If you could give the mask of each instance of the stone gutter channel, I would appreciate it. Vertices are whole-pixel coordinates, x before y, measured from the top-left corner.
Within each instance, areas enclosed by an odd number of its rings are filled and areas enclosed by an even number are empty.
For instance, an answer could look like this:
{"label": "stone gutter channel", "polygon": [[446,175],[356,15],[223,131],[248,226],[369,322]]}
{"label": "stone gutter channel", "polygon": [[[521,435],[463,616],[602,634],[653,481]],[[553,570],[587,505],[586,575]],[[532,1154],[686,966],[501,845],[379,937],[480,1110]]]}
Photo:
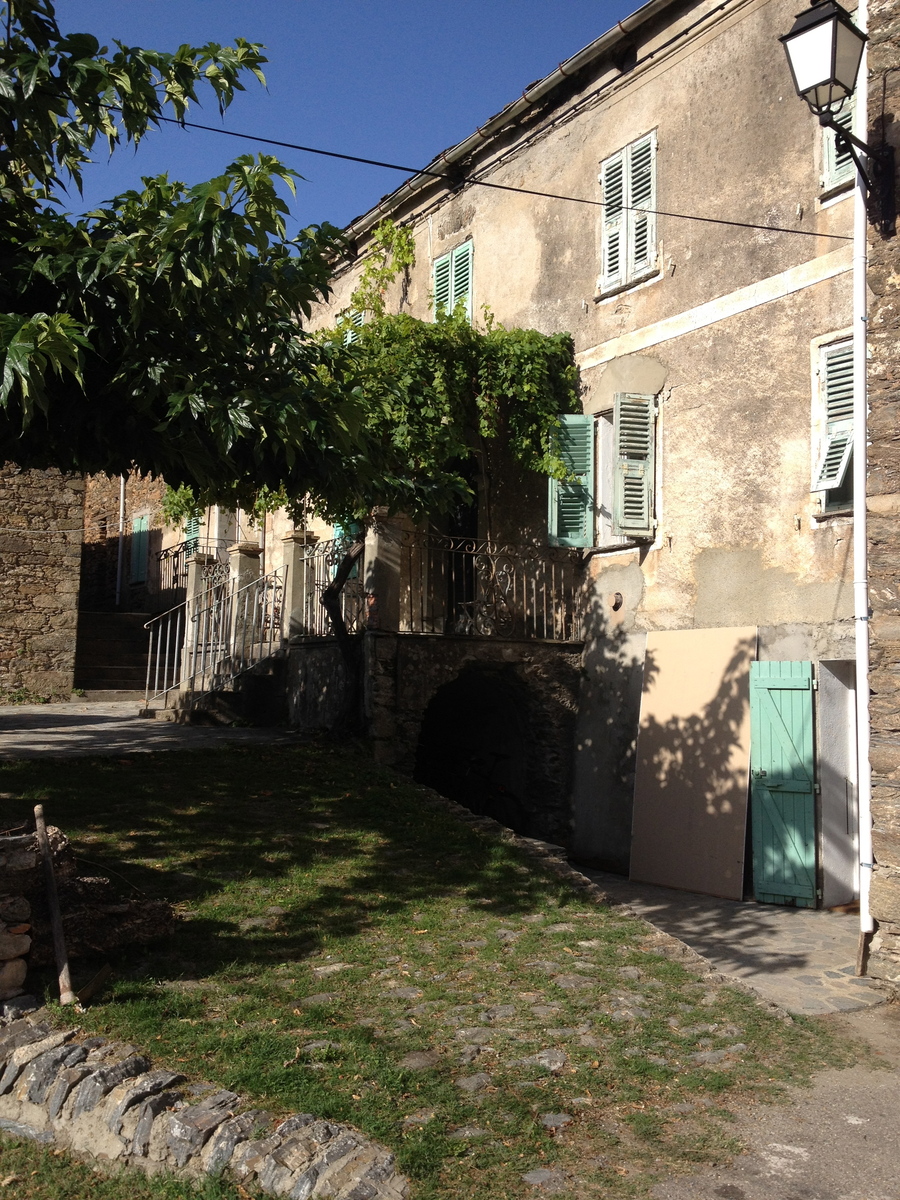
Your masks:
{"label": "stone gutter channel", "polygon": [[[247,1107],[240,1096],[209,1083],[191,1083],[181,1074],[153,1065],[135,1046],[98,1037],[86,1037],[79,1028],[56,1029],[36,1011],[0,1027],[0,1132],[56,1146],[99,1161],[108,1169],[131,1165],[150,1174],[165,1172],[195,1178],[220,1175],[257,1186],[264,1194],[296,1200],[408,1200],[410,1182],[396,1170],[394,1155],[353,1128],[299,1113],[280,1120],[267,1112]],[[568,863],[564,847],[519,836],[490,818],[479,816],[424,787],[423,800],[454,814],[458,819],[519,848],[543,867],[597,904],[620,904]],[[793,1018],[741,980],[718,972],[708,961],[678,939],[647,922],[648,934],[641,945],[675,960],[710,984],[728,985],[752,996],[761,1006],[788,1022]]]}

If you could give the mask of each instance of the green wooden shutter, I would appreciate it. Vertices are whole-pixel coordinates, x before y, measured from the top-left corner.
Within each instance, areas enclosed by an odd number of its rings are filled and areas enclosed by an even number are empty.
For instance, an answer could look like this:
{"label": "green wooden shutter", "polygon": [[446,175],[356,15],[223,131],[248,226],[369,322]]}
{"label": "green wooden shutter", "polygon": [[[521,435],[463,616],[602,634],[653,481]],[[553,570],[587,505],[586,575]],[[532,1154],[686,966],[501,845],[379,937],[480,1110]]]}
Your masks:
{"label": "green wooden shutter", "polygon": [[752,662],[750,680],[751,736],[751,810],[754,892],[759,902],[815,907],[816,900],[816,871],[812,664],[808,662]]}
{"label": "green wooden shutter", "polygon": [[441,313],[452,309],[451,260],[451,255],[447,254],[434,261],[433,269],[434,313],[435,317]]}
{"label": "green wooden shutter", "polygon": [[616,454],[613,514],[614,533],[632,538],[651,538],[654,532],[655,434],[656,397],[618,392],[615,396],[614,421],[614,437]]}
{"label": "green wooden shutter", "polygon": [[656,253],[656,229],[655,204],[655,136],[650,134],[627,147],[627,201],[630,211],[626,214],[629,231],[628,244],[628,275],[633,277],[652,268]]}
{"label": "green wooden shutter", "polygon": [[471,322],[473,314],[472,309],[472,285],[473,243],[469,241],[458,247],[452,253],[452,277],[451,281],[452,293],[451,305],[454,312],[459,304],[463,304],[467,319]]}
{"label": "green wooden shutter", "polygon": [[[823,186],[826,191],[840,186],[854,179],[856,169],[851,155],[846,145],[839,151],[834,132],[827,128],[823,130],[823,148],[824,170]],[[835,116],[835,122],[848,132],[852,132],[854,109],[851,101],[846,108]]]}
{"label": "green wooden shutter", "polygon": [[559,436],[559,452],[568,470],[576,478],[564,481],[553,479],[549,480],[549,503],[548,526],[549,541],[552,545],[587,548],[594,544],[594,502],[593,491],[594,469],[594,422],[592,417],[581,415],[566,415],[561,418],[562,426]]}
{"label": "green wooden shutter", "polygon": [[145,582],[147,578],[148,546],[149,536],[149,520],[147,516],[133,518],[129,575],[130,582],[137,583]]}
{"label": "green wooden shutter", "polygon": [[625,203],[626,157],[624,149],[609,157],[601,163],[600,179],[603,205],[600,290],[606,290],[616,286],[625,280],[627,252],[626,247],[626,214],[623,207]]}
{"label": "green wooden shutter", "polygon": [[820,360],[820,384],[824,402],[826,421],[826,441],[813,485],[812,491],[825,491],[840,487],[844,482],[853,447],[853,345],[851,341],[823,348]]}

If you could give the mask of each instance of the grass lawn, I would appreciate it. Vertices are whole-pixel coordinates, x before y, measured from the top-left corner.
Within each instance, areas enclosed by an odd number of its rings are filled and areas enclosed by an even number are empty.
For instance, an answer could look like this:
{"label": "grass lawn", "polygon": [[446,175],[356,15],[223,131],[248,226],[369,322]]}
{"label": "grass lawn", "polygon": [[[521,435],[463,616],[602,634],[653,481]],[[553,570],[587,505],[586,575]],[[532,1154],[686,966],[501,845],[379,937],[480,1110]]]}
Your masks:
{"label": "grass lawn", "polygon": [[[36,800],[73,841],[83,874],[107,874],[124,888],[173,901],[181,916],[174,939],[118,957],[113,982],[80,1021],[86,1028],[137,1043],[160,1063],[240,1092],[274,1113],[303,1111],[352,1124],[393,1149],[417,1200],[483,1200],[536,1194],[522,1175],[543,1167],[562,1172],[565,1197],[641,1197],[657,1176],[723,1158],[731,1149],[727,1106],[764,1095],[825,1065],[848,1061],[849,1050],[813,1021],[779,1021],[736,990],[706,985],[652,948],[647,925],[616,910],[591,904],[513,847],[458,821],[414,785],[373,764],[365,749],[322,744],[95,759],[24,761],[0,765],[0,816],[7,825],[25,817]],[[50,1189],[13,1194],[53,1198],[81,1194]],[[74,964],[76,988],[99,964]]]}

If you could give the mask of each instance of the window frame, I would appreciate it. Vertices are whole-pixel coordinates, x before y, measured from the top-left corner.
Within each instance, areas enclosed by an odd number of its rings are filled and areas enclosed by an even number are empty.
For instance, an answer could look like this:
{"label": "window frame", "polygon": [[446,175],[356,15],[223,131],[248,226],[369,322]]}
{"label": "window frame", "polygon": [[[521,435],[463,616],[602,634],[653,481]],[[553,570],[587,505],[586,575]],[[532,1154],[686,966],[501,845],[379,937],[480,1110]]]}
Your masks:
{"label": "window frame", "polygon": [[[604,298],[658,276],[660,260],[657,216],[658,174],[658,147],[657,130],[652,129],[601,160],[598,178],[603,206],[600,221],[600,273],[597,283],[598,298]],[[648,158],[649,186],[635,199],[636,171],[640,164],[638,156],[646,151]],[[621,207],[613,210],[607,198],[610,194],[615,197],[614,187],[621,190]],[[639,255],[639,236],[646,245],[646,254]]]}
{"label": "window frame", "polygon": [[[569,447],[563,444],[560,451],[576,476],[574,480],[548,480],[548,540],[551,545],[595,551],[616,551],[653,542],[656,538],[658,495],[656,472],[657,465],[659,396],[635,393],[615,393],[613,405],[592,413],[563,416],[563,429],[569,431],[570,446],[573,432],[580,429],[580,444],[575,449],[581,460],[573,461]],[[575,530],[579,504],[583,514],[580,533]],[[643,520],[634,521],[635,500]]]}
{"label": "window frame", "polygon": [[[471,325],[473,318],[474,262],[474,243],[471,237],[450,251],[434,259],[432,267],[432,316],[436,320],[440,311],[453,313],[460,302],[464,303],[465,316]],[[466,263],[466,288],[459,288],[459,270],[462,263]],[[446,267],[446,299],[439,298],[445,289],[443,280],[439,280],[439,275]]]}
{"label": "window frame", "polygon": [[[842,161],[839,160],[834,132],[827,127],[822,127],[821,153],[822,157],[822,171],[820,201],[850,190],[854,186],[856,178],[856,167],[851,155],[846,151]],[[849,132],[854,132],[856,108],[855,97],[851,97],[843,109],[834,116],[838,124],[846,125]]]}

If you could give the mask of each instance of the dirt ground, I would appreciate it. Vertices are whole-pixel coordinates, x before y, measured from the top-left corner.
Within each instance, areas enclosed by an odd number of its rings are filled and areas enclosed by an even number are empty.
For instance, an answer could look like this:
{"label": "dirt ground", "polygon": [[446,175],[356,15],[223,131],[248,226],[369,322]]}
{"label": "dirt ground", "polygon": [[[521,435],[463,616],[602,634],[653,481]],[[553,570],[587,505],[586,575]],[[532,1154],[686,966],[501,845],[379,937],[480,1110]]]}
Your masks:
{"label": "dirt ground", "polygon": [[870,1044],[871,1056],[848,1069],[824,1071],[815,1077],[811,1087],[793,1089],[789,1104],[757,1107],[739,1115],[733,1132],[749,1149],[728,1167],[715,1167],[660,1183],[651,1193],[659,1200],[900,1200],[900,1003],[894,1003],[823,1018]]}

